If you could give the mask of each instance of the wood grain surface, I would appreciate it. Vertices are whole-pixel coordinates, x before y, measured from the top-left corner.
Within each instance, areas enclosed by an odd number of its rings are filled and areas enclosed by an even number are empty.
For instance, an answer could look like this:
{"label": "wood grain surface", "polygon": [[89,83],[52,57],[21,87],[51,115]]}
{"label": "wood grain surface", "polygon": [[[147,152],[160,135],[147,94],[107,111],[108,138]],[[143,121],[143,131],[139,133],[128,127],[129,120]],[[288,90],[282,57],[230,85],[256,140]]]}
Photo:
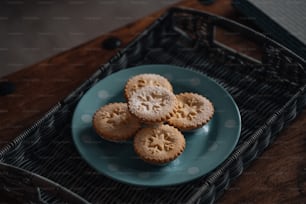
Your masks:
{"label": "wood grain surface", "polygon": [[[79,46],[38,63],[12,74],[2,78],[0,81],[8,81],[13,82],[16,86],[16,91],[12,94],[5,96],[0,96],[0,146],[5,145],[35,121],[44,115],[49,109],[73,90],[85,80],[102,64],[106,63],[120,48],[112,51],[106,50],[101,47],[101,43],[110,36],[117,36],[123,41],[121,47],[126,46],[129,42],[165,11],[166,8],[162,10],[121,28],[85,43]],[[244,172],[230,187],[225,193],[217,202],[226,204],[231,203],[235,204],[240,203],[246,204],[257,203],[306,203],[306,111],[303,111],[290,126],[285,129],[274,143],[254,162]],[[202,5],[196,0],[186,0],[178,3],[178,6],[193,8],[209,12],[236,20],[243,23],[248,23],[245,18],[232,8],[230,0],[216,0],[214,4],[210,5]],[[253,50],[252,53],[247,53],[256,58],[260,57],[260,51],[256,49],[243,49],[249,46],[255,46],[244,40],[237,38],[233,38],[229,39],[221,33],[217,38],[235,48],[239,50]]]}

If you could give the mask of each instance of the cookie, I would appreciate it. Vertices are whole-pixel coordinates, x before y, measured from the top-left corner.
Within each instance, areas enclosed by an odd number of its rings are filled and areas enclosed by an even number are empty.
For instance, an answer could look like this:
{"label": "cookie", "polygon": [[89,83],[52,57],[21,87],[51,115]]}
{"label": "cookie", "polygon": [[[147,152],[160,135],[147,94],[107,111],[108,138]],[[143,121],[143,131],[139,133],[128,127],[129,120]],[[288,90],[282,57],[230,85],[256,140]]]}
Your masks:
{"label": "cookie", "polygon": [[209,122],[209,120],[213,117],[214,111],[214,107],[212,103],[205,97],[195,93],[183,93],[176,95],[177,101],[177,105],[172,116],[168,121],[169,124],[181,130],[182,131],[192,130],[200,127],[204,125]]}
{"label": "cookie", "polygon": [[101,108],[96,111],[93,117],[93,126],[97,134],[104,139],[109,141],[118,142],[126,140],[134,136],[136,132],[141,126],[141,125],[137,118],[130,114],[128,110],[127,103],[111,103],[101,107]]}
{"label": "cookie", "polygon": [[172,92],[173,90],[172,86],[168,80],[164,77],[160,75],[156,74],[139,74],[129,79],[126,84],[124,90],[124,92],[126,99],[129,99],[132,94],[137,90],[146,86],[152,86],[163,87],[167,89]]}
{"label": "cookie", "polygon": [[133,145],[134,145],[134,149],[136,153],[140,158],[146,162],[159,165],[167,163],[177,158],[184,151],[186,144],[185,138],[179,130],[171,126],[167,125],[159,125],[157,126],[147,127],[140,130],[135,134]]}
{"label": "cookie", "polygon": [[176,105],[176,98],[174,94],[166,88],[150,86],[146,86],[137,90],[132,94],[128,101],[128,107],[131,114],[132,114],[145,123],[156,123],[164,121],[171,116]]}

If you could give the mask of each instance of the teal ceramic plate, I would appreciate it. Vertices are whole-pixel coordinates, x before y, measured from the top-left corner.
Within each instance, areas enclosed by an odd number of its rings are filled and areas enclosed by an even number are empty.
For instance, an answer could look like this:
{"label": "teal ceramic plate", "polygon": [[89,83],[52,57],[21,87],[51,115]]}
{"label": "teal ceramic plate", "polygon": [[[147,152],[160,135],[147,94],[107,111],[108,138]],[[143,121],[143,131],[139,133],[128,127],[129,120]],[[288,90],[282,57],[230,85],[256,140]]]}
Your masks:
{"label": "teal ceramic plate", "polygon": [[[167,65],[144,65],[120,71],[109,76],[100,81],[87,92],[82,98],[76,108],[73,116],[72,125],[72,134],[75,145],[82,157],[94,168],[99,172],[114,179],[125,183],[144,186],[165,186],[178,184],[195,179],[208,173],[214,169],[219,165],[228,157],[235,147],[238,141],[240,135],[241,123],[239,111],[232,97],[220,86],[214,81],[202,74],[188,69]],[[111,102],[124,102],[123,89],[128,78],[141,73],[157,73],[169,79],[173,86],[175,93],[186,92],[195,92],[203,95],[210,99],[214,105],[215,109],[215,113],[211,121],[201,128],[194,132],[184,133],[186,140],[186,148],[182,155],[167,165],[163,166],[154,166],[147,164],[138,158],[134,152],[132,142],[116,143],[108,142],[100,138],[92,129],[92,117],[95,111],[100,107]]]}

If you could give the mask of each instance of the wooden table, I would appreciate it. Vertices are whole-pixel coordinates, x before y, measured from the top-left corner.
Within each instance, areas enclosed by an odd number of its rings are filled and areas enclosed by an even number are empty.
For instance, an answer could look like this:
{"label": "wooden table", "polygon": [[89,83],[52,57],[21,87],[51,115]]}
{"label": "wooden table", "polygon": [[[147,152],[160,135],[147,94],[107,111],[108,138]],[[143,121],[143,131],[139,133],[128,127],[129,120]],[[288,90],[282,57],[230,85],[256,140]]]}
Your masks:
{"label": "wooden table", "polygon": [[[41,117],[55,104],[62,99],[93,73],[99,66],[104,63],[120,49],[110,51],[102,48],[101,43],[110,36],[118,36],[122,41],[121,48],[126,45],[152,22],[166,10],[162,10],[112,32],[104,34],[100,37],[40,62],[3,78],[0,80],[13,82],[16,86],[16,92],[5,96],[0,96],[0,146],[5,145],[35,121]],[[274,144],[269,147],[260,158],[255,161],[231,186],[226,192],[217,202],[220,203],[306,203],[306,128],[306,113],[305,111],[285,130],[284,130]],[[230,0],[216,0],[214,4],[210,5],[202,5],[196,0],[184,0],[177,4],[178,5],[206,11],[240,21],[245,22],[243,18],[232,8]],[[230,45],[243,45],[243,43],[238,39],[229,41]]]}

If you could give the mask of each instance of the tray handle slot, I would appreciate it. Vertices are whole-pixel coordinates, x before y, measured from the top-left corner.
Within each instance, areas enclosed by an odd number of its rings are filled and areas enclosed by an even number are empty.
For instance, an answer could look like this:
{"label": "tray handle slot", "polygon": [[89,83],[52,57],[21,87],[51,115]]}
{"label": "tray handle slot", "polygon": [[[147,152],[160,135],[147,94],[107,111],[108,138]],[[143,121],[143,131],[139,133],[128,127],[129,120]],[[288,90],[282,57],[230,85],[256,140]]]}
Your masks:
{"label": "tray handle slot", "polygon": [[[224,49],[230,51],[229,53],[239,54],[257,63],[261,63],[262,55],[262,49],[259,42],[260,40],[255,34],[247,29],[242,28],[233,21],[228,20],[211,14],[198,11],[194,10],[189,10],[182,12],[180,8],[173,8],[172,11],[172,25],[175,31],[178,32],[187,39],[199,42],[206,47],[215,48],[219,48]],[[238,42],[238,46],[233,47],[232,45],[237,43]],[[246,42],[248,46],[242,46],[246,44]]]}
{"label": "tray handle slot", "polygon": [[[248,27],[231,20],[205,12],[192,9],[181,8],[177,7],[170,10],[172,17],[172,25],[175,31],[178,32],[186,38],[191,41],[203,44],[211,49],[224,50],[229,52],[226,53],[233,55],[233,56],[238,55],[254,64],[259,64],[269,68],[274,72],[279,73],[280,77],[291,83],[300,84],[306,84],[306,67],[304,67],[305,62],[306,61],[282,45],[262,34]],[[246,44],[248,46],[241,46]]]}
{"label": "tray handle slot", "polygon": [[279,80],[283,80],[295,86],[302,84],[306,84],[306,72],[304,67],[305,61],[283,46],[265,36],[246,27],[225,19],[216,17],[211,23],[213,28],[213,35],[211,47],[216,47],[230,51],[258,64],[260,64],[264,67],[270,67],[265,71],[268,76],[275,76]]}
{"label": "tray handle slot", "polygon": [[212,47],[216,47],[224,49],[236,54],[238,54],[254,62],[262,64],[263,54],[263,48],[257,43],[243,35],[241,32],[233,31],[225,28],[219,25],[214,25],[216,26],[213,26],[212,42]]}

